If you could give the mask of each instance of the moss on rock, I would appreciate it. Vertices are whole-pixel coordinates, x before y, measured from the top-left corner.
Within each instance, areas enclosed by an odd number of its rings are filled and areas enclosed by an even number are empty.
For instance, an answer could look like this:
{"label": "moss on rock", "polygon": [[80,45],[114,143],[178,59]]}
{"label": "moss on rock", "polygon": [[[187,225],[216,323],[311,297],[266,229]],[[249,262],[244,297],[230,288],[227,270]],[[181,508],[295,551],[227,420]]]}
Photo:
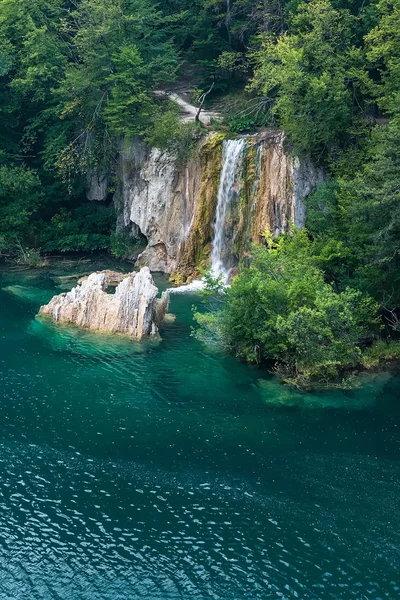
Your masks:
{"label": "moss on rock", "polygon": [[171,275],[170,280],[176,283],[185,283],[195,278],[208,259],[210,254],[213,231],[213,223],[215,216],[220,176],[222,165],[222,149],[224,134],[217,133],[209,136],[199,148],[199,153],[201,177],[200,191],[197,203],[192,227],[188,238],[182,247],[180,260],[176,269]]}

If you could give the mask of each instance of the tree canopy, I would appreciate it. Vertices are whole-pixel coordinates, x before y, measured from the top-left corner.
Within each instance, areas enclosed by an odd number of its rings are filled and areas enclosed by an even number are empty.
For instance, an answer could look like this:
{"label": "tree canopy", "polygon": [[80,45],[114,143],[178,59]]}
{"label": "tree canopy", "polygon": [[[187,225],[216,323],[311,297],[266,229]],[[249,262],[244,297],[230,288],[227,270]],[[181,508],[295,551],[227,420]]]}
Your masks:
{"label": "tree canopy", "polygon": [[230,287],[224,290],[225,302],[214,314],[198,313],[194,316],[202,328],[197,335],[203,340],[209,334],[211,338],[219,340],[239,357],[252,362],[273,361],[276,369],[283,379],[302,388],[316,382],[320,384],[335,381],[342,372],[359,366],[362,361],[362,347],[371,331],[379,331],[378,303],[358,290],[348,287],[339,292],[330,284],[325,281],[324,273],[318,266],[318,260],[307,232],[294,229],[276,240],[266,235],[266,245],[254,248],[251,266],[243,268]]}
{"label": "tree canopy", "polygon": [[[196,99],[206,90],[212,90],[207,98],[225,117],[217,126],[229,135],[274,126],[285,130],[289,150],[298,155],[308,155],[325,170],[325,181],[308,197],[307,233],[294,233],[253,252],[253,265],[244,269],[229,293],[223,328],[224,338],[239,356],[258,361],[259,356],[278,359],[301,377],[325,376],[357,362],[367,329],[372,336],[376,314],[382,315],[385,331],[396,337],[399,330],[400,294],[400,191],[399,171],[400,115],[400,0],[194,0],[190,3],[177,0],[0,0],[0,252],[13,255],[20,247],[53,251],[109,249],[122,255],[128,240],[115,234],[115,212],[110,201],[114,190],[111,176],[107,202],[87,203],[84,190],[90,173],[111,173],[120,144],[141,135],[148,143],[173,151],[182,162],[192,147],[194,130],[178,123],[176,107],[158,92],[182,87]],[[308,361],[314,355],[314,368]]]}

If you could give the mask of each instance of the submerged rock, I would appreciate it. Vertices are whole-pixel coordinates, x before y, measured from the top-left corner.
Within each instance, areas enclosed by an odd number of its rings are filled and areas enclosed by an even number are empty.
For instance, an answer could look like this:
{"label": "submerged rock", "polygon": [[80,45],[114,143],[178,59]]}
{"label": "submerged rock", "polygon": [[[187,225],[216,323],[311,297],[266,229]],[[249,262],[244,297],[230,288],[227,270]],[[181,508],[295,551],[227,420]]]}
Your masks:
{"label": "submerged rock", "polygon": [[10,285],[1,289],[6,292],[20,299],[25,301],[37,303],[41,303],[47,301],[49,297],[48,291],[31,286],[14,285]]}
{"label": "submerged rock", "polygon": [[[168,308],[169,300],[169,292],[164,292],[161,297],[157,299],[158,289],[154,284],[149,268],[144,266],[139,272],[133,272],[126,275],[110,271],[102,271],[93,273],[79,280],[78,285],[69,292],[54,296],[50,302],[40,308],[39,314],[49,316],[57,321],[75,324],[85,328],[105,332],[127,334],[136,339],[157,335],[159,325],[164,319]],[[107,292],[116,285],[114,294]]]}

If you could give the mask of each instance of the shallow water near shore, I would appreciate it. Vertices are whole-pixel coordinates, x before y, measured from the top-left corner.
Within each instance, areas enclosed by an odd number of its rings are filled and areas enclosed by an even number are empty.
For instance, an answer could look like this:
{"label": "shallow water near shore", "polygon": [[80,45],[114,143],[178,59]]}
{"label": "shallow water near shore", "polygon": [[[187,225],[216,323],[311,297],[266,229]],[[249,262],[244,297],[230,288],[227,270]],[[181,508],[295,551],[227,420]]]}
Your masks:
{"label": "shallow water near shore", "polygon": [[[400,598],[399,570],[400,562],[400,449],[399,445],[400,379],[386,372],[365,378],[360,389],[303,394],[286,388],[264,372],[204,346],[190,336],[196,294],[173,294],[170,309],[177,319],[161,328],[162,341],[135,343],[120,337],[104,336],[34,319],[39,307],[54,294],[71,288],[76,278],[91,270],[117,266],[108,262],[59,262],[37,271],[3,269],[0,273],[0,325],[1,425],[0,448],[0,600],[178,600],[353,599]],[[168,284],[164,276],[155,276],[156,283],[164,289]],[[130,265],[117,265],[123,271]]]}

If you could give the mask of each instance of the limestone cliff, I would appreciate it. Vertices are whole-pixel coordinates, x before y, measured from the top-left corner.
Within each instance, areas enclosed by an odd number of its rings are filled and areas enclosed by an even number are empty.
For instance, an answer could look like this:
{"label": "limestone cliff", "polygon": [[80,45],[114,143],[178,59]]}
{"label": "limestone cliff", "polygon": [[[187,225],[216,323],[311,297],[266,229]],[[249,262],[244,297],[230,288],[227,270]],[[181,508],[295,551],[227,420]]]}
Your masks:
{"label": "limestone cliff", "polygon": [[[233,189],[224,212],[224,253],[231,255],[228,261],[231,266],[237,264],[242,256],[248,251],[252,243],[261,243],[263,234],[267,230],[276,235],[286,231],[291,223],[303,228],[305,224],[305,207],[303,200],[323,178],[323,172],[314,166],[309,159],[300,159],[291,155],[284,134],[278,130],[270,130],[258,135],[244,137],[240,146],[244,155],[237,161],[238,171],[232,178]],[[222,146],[226,144],[221,136],[215,135],[205,143],[203,153],[207,158],[201,167],[202,181],[196,201],[193,225],[188,237],[182,245],[177,268],[173,275],[175,280],[181,282],[192,276],[194,271],[193,267],[201,266],[207,259],[213,237],[217,196],[222,192],[219,188],[222,161],[229,157],[222,158]],[[221,180],[221,185],[227,184]]]}
{"label": "limestone cliff", "polygon": [[249,192],[251,203],[250,207],[251,237],[254,242],[259,241],[259,234],[267,229],[276,236],[287,230],[290,222],[299,227],[305,227],[305,208],[303,200],[323,178],[322,171],[314,167],[310,160],[306,158],[300,159],[291,155],[286,143],[285,135],[281,131],[272,130],[261,135],[250,138],[248,142],[248,153],[253,152],[253,166],[250,159],[246,172],[247,184],[251,181],[252,188]]}
{"label": "limestone cliff", "polygon": [[299,159],[291,154],[284,134],[278,130],[271,130],[247,139],[243,164],[243,170],[237,205],[230,207],[230,216],[234,233],[237,258],[248,249],[250,243],[261,243],[263,232],[268,231],[277,236],[288,229],[291,223],[299,227],[305,227],[306,212],[303,200],[323,179],[323,172],[314,166],[308,158]]}
{"label": "limestone cliff", "polygon": [[[120,151],[115,174],[117,184],[114,199],[118,214],[118,230],[131,232],[135,236],[144,235],[148,244],[138,259],[138,266],[148,266],[151,270],[173,273],[173,280],[182,283],[196,274],[197,267],[206,263],[210,254],[222,163],[224,134],[209,134],[200,141],[193,156],[186,165],[179,165],[173,155],[154,148],[149,150],[138,138]],[[305,209],[303,200],[322,179],[322,172],[313,166],[310,160],[293,157],[287,147],[284,134],[278,130],[269,130],[261,134],[245,137],[243,158],[240,162],[241,171],[235,179],[236,194],[226,213],[227,229],[231,228],[233,244],[232,264],[246,252],[252,242],[260,242],[262,233],[267,230],[275,234],[285,231],[291,222],[301,227],[305,225]],[[98,181],[93,177],[90,195],[97,198],[103,194],[104,178]]]}
{"label": "limestone cliff", "polygon": [[[39,314],[48,315],[56,321],[71,323],[90,329],[106,332],[127,334],[136,339],[140,339],[146,336],[155,336],[158,332],[158,327],[164,318],[168,307],[169,297],[168,292],[164,292],[161,298],[157,298],[158,290],[154,284],[149,268],[144,266],[138,273],[133,272],[127,275],[123,275],[109,271],[96,272],[79,280],[78,285],[69,292],[57,295],[46,305],[40,308]],[[116,286],[114,293],[107,293],[110,286]]]}
{"label": "limestone cliff", "polygon": [[181,245],[188,233],[193,216],[195,201],[198,194],[200,175],[199,163],[195,160],[183,167],[177,166],[175,157],[168,153],[154,148],[149,150],[138,138],[127,148],[121,151],[117,173],[119,184],[116,196],[117,208],[121,216],[119,226],[132,231],[134,235],[141,233],[147,240],[147,247],[138,259],[138,266],[147,265],[151,270],[170,273],[176,266]]}
{"label": "limestone cliff", "polygon": [[206,264],[211,251],[211,243],[213,236],[213,225],[215,218],[219,183],[222,165],[222,148],[223,136],[219,134],[213,134],[204,141],[199,149],[198,158],[198,170],[201,176],[194,202],[191,224],[189,229],[180,246],[177,264],[171,278],[176,283],[183,283],[198,275],[197,267]]}

